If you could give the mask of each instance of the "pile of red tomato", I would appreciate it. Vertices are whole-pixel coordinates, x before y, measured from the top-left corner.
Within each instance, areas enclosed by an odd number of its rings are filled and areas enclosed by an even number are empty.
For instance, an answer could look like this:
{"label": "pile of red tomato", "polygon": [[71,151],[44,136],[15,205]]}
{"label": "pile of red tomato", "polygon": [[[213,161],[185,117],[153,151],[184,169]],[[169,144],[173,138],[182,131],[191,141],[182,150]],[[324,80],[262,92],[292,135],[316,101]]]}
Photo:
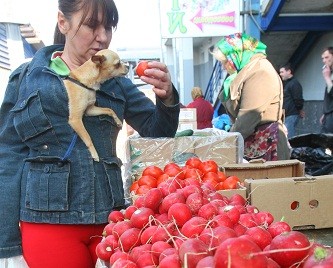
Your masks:
{"label": "pile of red tomato", "polygon": [[162,169],[157,166],[149,166],[144,169],[140,177],[131,184],[130,189],[130,193],[137,195],[145,194],[151,188],[163,187],[166,183],[167,180],[172,180],[183,186],[192,184],[199,185],[203,183],[211,185],[214,189],[219,190],[235,189],[239,188],[242,183],[237,176],[226,176],[225,172],[220,171],[216,161],[210,160],[202,161],[198,158],[193,157],[188,159],[183,167],[173,162],[169,163]]}

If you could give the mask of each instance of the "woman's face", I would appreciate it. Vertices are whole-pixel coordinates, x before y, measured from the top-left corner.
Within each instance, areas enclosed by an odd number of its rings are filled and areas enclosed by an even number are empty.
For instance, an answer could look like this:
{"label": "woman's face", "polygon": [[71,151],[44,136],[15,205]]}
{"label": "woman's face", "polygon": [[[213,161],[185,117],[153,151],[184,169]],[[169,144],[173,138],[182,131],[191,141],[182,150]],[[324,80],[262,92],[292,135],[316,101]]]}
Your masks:
{"label": "woman's face", "polygon": [[[98,22],[98,26],[94,31],[93,26],[94,24],[91,20],[89,14],[85,19],[82,25],[78,29],[84,11],[80,10],[72,15],[70,21],[63,17],[64,22],[63,28],[66,39],[65,49],[69,53],[71,53],[72,57],[76,59],[76,64],[80,65],[89,59],[100,50],[108,48],[112,38],[112,28],[107,28],[102,24]],[[103,13],[99,12],[98,21],[101,22],[102,20],[102,14]],[[58,19],[59,22],[59,16]]]}

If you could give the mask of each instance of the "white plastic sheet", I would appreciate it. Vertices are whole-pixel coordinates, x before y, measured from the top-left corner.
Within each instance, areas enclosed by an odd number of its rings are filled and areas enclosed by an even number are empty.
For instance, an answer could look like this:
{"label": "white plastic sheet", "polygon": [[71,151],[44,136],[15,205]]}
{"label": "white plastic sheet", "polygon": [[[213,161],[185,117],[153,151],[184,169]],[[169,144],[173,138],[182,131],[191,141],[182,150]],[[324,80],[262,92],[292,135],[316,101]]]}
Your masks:
{"label": "white plastic sheet", "polygon": [[23,256],[21,254],[20,256],[16,256],[11,258],[1,259],[0,260],[0,267],[3,268],[29,268],[29,267],[26,262]]}

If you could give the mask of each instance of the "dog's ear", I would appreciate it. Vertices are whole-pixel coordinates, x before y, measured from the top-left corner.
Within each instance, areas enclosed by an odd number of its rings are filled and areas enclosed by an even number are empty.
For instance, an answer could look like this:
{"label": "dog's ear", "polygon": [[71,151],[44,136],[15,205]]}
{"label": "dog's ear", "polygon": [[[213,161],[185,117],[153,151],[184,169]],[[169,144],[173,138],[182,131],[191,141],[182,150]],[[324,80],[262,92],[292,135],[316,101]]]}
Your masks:
{"label": "dog's ear", "polygon": [[93,55],[91,58],[92,62],[93,62],[97,65],[101,65],[105,60],[106,62],[106,57],[103,55]]}

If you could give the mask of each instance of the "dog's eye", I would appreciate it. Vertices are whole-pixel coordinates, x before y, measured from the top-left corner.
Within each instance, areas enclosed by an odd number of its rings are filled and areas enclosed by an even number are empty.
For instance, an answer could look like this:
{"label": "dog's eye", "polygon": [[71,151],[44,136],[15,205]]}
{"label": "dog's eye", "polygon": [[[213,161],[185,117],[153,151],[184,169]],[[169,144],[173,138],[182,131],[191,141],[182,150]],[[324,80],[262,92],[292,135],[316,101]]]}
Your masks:
{"label": "dog's eye", "polygon": [[115,65],[116,69],[117,68],[121,67],[121,62],[119,60]]}

